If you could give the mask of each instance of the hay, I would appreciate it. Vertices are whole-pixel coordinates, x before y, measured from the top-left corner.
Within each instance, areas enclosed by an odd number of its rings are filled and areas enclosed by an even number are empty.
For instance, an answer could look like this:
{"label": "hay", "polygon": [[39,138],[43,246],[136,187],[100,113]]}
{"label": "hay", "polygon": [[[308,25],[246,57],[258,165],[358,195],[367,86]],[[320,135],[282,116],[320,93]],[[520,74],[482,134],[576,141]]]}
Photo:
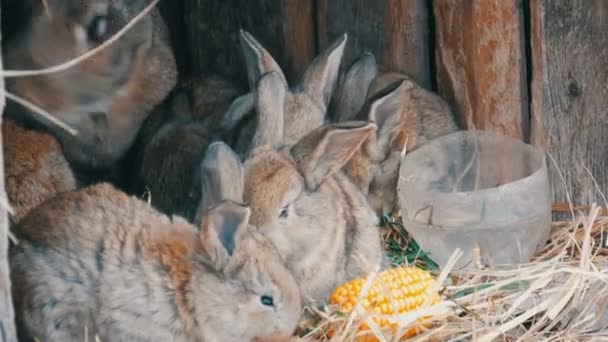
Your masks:
{"label": "hay", "polygon": [[[554,223],[548,242],[529,263],[515,266],[495,268],[485,267],[448,273],[449,266],[439,275],[443,301],[431,307],[424,307],[408,314],[385,317],[398,323],[401,331],[414,327],[417,320],[430,315],[432,326],[410,340],[415,341],[452,341],[473,340],[482,342],[493,341],[608,341],[608,241],[605,227],[608,227],[608,217],[602,209],[594,205],[590,207],[577,207],[574,221]],[[366,332],[358,332],[359,325],[374,315],[359,314],[355,311],[347,317],[332,311],[331,306],[320,310],[306,308],[316,318],[302,324],[299,341],[352,341],[357,336],[362,336]],[[398,341],[397,337],[388,331],[372,333],[377,341]],[[327,337],[330,330],[332,338]]]}

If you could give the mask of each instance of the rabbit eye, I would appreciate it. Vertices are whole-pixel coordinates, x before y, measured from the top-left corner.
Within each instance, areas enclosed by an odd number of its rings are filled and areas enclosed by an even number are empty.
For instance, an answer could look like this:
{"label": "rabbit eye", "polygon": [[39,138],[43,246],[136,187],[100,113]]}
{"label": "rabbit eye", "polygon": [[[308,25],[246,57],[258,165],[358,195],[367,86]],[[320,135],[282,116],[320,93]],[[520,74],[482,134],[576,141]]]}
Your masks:
{"label": "rabbit eye", "polygon": [[263,295],[260,297],[261,303],[265,306],[274,306],[274,301],[272,296],[267,295]]}
{"label": "rabbit eye", "polygon": [[107,16],[97,15],[91,21],[88,26],[87,31],[88,38],[92,41],[97,42],[101,42],[105,37],[108,31],[108,20]]}
{"label": "rabbit eye", "polygon": [[287,218],[289,210],[289,205],[286,206],[281,209],[280,215],[279,213],[279,218]]}

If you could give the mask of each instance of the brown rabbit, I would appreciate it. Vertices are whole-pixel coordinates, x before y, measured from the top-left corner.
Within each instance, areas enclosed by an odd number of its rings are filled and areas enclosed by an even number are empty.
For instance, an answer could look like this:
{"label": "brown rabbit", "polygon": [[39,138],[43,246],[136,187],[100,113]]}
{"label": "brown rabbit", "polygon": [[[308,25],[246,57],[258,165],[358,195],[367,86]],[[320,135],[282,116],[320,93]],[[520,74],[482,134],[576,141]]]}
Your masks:
{"label": "brown rabbit", "polygon": [[241,120],[255,110],[255,99],[252,93],[246,92],[231,82],[218,75],[198,75],[190,78],[180,86],[180,94],[184,94],[182,97],[190,108],[190,120],[198,122],[230,144],[237,140],[250,141],[253,136],[253,129],[241,129],[248,124],[248,120]]}
{"label": "brown rabbit", "polygon": [[6,190],[9,203],[15,213],[9,217],[11,226],[20,221],[30,210],[59,193],[74,190],[77,184],[71,169],[64,156],[60,146],[53,137],[47,134],[23,128],[12,120],[5,118],[2,122],[2,129]]}
{"label": "brown rabbit", "polygon": [[[378,74],[377,68],[373,55],[367,53],[354,62],[343,78],[337,108],[338,112],[337,117],[343,120],[367,120],[376,124],[378,128],[369,138],[363,146],[347,164],[344,170],[363,191],[368,193],[367,197],[374,210],[391,212],[395,209],[399,165],[403,148],[410,152],[431,139],[459,130],[452,111],[447,103],[441,97],[417,84],[413,79],[404,74],[392,72],[382,72]],[[360,109],[361,98],[367,98],[366,102]]]}
{"label": "brown rabbit", "polygon": [[[151,14],[145,17],[117,41],[94,56],[67,70],[51,74],[8,79],[9,90],[51,113],[55,117],[76,129],[79,134],[73,135],[32,114],[16,115],[17,118],[41,125],[55,136],[61,144],[69,163],[84,167],[101,168],[110,166],[123,156],[132,143],[142,123],[154,106],[163,100],[176,83],[176,69],[174,57],[169,47],[167,30],[158,12],[154,10]],[[98,46],[123,27],[147,5],[148,1],[140,0],[47,0],[35,2],[35,13],[30,25],[11,40],[6,48],[5,64],[7,69],[39,69],[57,65],[77,57]]]}
{"label": "brown rabbit", "polygon": [[[256,148],[243,166],[228,146],[216,142],[225,150],[214,171],[217,175],[206,179],[216,184],[215,189],[233,187],[243,183],[243,198],[252,211],[251,222],[276,245],[301,287],[304,298],[324,302],[337,284],[353,277],[363,275],[378,265],[385,266],[386,259],[381,246],[376,216],[367,203],[363,194],[340,170],[347,161],[374,129],[374,125],[360,122],[352,122],[325,126],[316,129],[301,139],[294,145],[273,145],[272,142],[281,141],[280,129],[265,129],[263,141],[268,142]],[[281,115],[265,120],[270,126],[281,127]],[[261,78],[259,85],[261,90],[272,73]],[[229,177],[226,170],[232,170]],[[275,101],[274,106],[281,107]],[[270,113],[281,113],[277,110]]]}
{"label": "brown rabbit", "polygon": [[[296,87],[289,88],[287,81],[279,65],[263,46],[249,33],[245,31],[240,31],[240,39],[248,74],[250,89],[254,94],[257,90],[256,85],[261,76],[269,72],[276,72],[280,77],[273,90],[278,95],[274,101],[281,101],[284,105],[283,110],[285,114],[282,138],[288,143],[293,143],[308,133],[326,122],[326,112],[338,77],[338,73],[347,38],[346,33],[342,36],[315,58],[305,72],[300,83]],[[242,139],[238,139],[233,146],[240,155],[244,155],[259,142],[259,138],[255,138],[251,141],[251,133],[245,133]],[[226,126],[235,126],[234,121],[242,119],[236,115],[227,118]],[[246,130],[257,131],[253,124],[257,120],[253,120]]]}
{"label": "brown rabbit", "polygon": [[[231,95],[207,96],[211,93],[218,94],[224,92],[219,89],[197,88],[203,84],[196,83],[193,94],[187,89],[180,90],[175,96],[172,109],[163,111],[164,118],[152,122],[159,113],[153,113],[142,129],[136,148],[141,150],[134,163],[130,192],[139,196],[149,191],[152,205],[167,215],[177,214],[192,222],[202,196],[201,187],[200,164],[210,143],[217,140],[230,140],[236,129],[222,129],[222,115],[232,115],[236,111],[253,109],[253,103],[245,104],[237,97],[232,104],[227,100],[236,97],[236,92]],[[194,109],[188,95],[194,95]],[[229,111],[220,115],[217,111],[225,110]],[[156,126],[156,132],[152,132],[152,126]],[[145,132],[150,132],[146,138]],[[223,88],[226,93],[228,88]]]}
{"label": "brown rabbit", "polygon": [[21,243],[11,251],[11,274],[13,282],[20,285],[13,288],[18,328],[21,340],[62,341],[94,341],[97,335],[101,341],[250,341],[283,336],[286,341],[295,329],[301,312],[299,289],[275,247],[248,225],[250,212],[249,208],[230,202],[221,203],[204,213],[200,230],[178,217],[170,218],[161,214],[142,201],[128,196],[105,182],[78,191],[61,194],[30,212],[21,222],[18,232]]}

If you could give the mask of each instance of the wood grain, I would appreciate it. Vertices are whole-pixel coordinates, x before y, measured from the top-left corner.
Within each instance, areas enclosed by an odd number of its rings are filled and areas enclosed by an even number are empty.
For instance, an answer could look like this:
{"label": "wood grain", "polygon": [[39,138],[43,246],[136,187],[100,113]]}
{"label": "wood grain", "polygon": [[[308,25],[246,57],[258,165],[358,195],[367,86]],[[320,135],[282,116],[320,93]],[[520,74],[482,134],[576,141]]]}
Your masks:
{"label": "wood grain", "polygon": [[393,71],[399,71],[409,74],[423,86],[431,88],[431,80],[429,30],[429,10],[428,1],[424,0],[317,0],[317,21],[319,48],[323,49],[345,32],[349,35],[348,42],[343,60],[342,67],[349,65],[356,57],[364,51],[372,52],[383,67]]}
{"label": "wood grain", "polygon": [[527,139],[529,123],[523,17],[523,10],[519,6],[520,0],[457,0],[453,1],[433,1],[436,29],[436,66],[438,90],[457,111],[462,127],[483,129],[497,132],[521,139]]}
{"label": "wood grain", "polygon": [[550,152],[563,176],[563,181],[551,160],[548,161],[555,201],[568,202],[568,192],[574,204],[604,203],[599,191],[607,192],[608,183],[608,1],[567,0],[531,0],[532,98],[531,142]]}
{"label": "wood grain", "polygon": [[[10,342],[17,341],[14,323],[14,313],[12,303],[10,273],[8,259],[8,247],[9,242],[8,235],[9,226],[7,209],[2,205],[0,205],[0,341],[5,342]],[[3,148],[1,148],[2,137],[0,132],[0,196],[6,201],[7,195],[5,189],[4,163]],[[4,95],[0,95],[0,126],[2,121],[2,116],[6,104]],[[4,89],[4,79],[0,77],[0,89]],[[0,72],[2,69],[2,56],[0,52]],[[2,34],[0,31],[0,38]]]}
{"label": "wood grain", "polygon": [[309,0],[252,0],[248,1],[232,0],[185,0],[185,18],[191,70],[198,73],[217,73],[239,83],[242,87],[247,85],[244,64],[238,38],[238,30],[242,28],[250,32],[275,58],[285,73],[288,81],[293,82],[300,77],[305,69],[315,56],[315,34],[313,12],[314,2]]}

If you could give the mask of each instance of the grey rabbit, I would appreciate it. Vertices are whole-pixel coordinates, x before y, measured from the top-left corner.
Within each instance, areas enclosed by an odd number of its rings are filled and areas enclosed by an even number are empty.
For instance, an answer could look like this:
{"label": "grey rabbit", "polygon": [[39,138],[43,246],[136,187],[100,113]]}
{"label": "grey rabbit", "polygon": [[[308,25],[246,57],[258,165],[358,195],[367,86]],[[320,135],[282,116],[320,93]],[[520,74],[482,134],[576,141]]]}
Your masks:
{"label": "grey rabbit", "polygon": [[94,341],[96,336],[105,341],[287,341],[294,331],[301,313],[300,295],[297,283],[285,266],[274,246],[249,225],[250,209],[231,201],[224,201],[208,206],[202,215],[199,229],[179,217],[170,218],[158,212],[145,202],[129,196],[105,182],[78,190],[60,194],[31,211],[20,223],[17,231],[20,244],[11,249],[10,263],[13,291],[19,335],[22,340],[61,341]]}

